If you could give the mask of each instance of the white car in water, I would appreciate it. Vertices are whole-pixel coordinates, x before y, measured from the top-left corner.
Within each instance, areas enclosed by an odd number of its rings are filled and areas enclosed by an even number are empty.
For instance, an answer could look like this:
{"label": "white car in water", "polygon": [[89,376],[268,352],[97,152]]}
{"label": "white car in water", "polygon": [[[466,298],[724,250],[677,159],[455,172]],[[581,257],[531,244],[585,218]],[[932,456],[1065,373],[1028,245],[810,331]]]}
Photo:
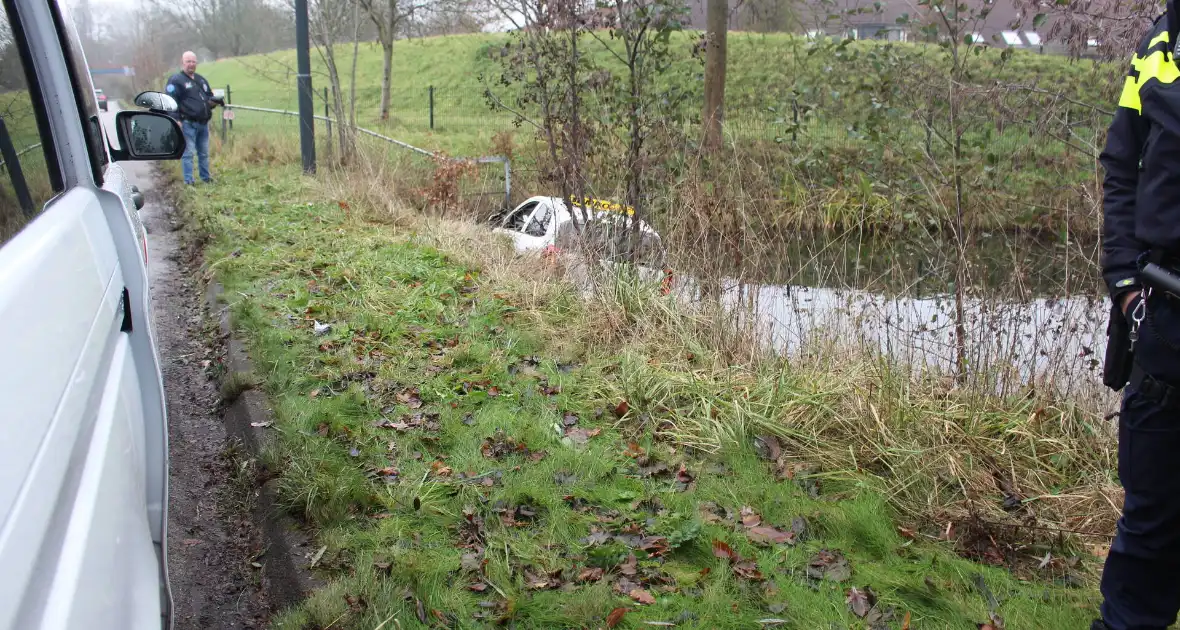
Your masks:
{"label": "white car in water", "polygon": [[[551,196],[536,196],[528,199],[509,212],[496,222],[493,232],[509,236],[518,252],[543,252],[549,248],[568,249],[581,232],[575,224],[575,216],[563,198]],[[638,260],[654,266],[663,266],[665,253],[659,234],[645,221],[635,218],[634,210],[615,203],[587,198],[582,204],[573,206],[579,223],[588,217],[592,225],[593,241],[603,250],[599,253],[603,259],[614,260],[627,251],[626,246],[637,228],[640,236]]]}

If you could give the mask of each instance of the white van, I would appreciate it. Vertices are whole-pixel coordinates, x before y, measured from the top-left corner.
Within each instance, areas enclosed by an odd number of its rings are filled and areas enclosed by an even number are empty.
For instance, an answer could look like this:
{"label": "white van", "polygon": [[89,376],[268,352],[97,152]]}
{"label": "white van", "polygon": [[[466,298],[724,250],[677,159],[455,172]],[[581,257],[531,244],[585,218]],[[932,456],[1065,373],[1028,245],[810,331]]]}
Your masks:
{"label": "white van", "polygon": [[178,159],[186,146],[179,125],[163,112],[176,105],[158,94],[159,111],[118,111],[113,120],[119,148],[110,147],[104,135],[89,70],[63,0],[0,0],[0,629],[154,629],[171,627],[171,600],[167,584],[166,547],[168,451],[164,391],[154,335],[143,234],[136,211],[141,201],[117,161]]}

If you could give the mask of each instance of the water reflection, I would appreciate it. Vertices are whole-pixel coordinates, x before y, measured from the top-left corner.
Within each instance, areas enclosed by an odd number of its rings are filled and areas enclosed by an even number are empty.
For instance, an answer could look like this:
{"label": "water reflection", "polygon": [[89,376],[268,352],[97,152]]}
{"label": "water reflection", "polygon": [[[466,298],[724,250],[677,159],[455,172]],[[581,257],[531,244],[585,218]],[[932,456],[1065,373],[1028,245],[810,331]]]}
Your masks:
{"label": "water reflection", "polygon": [[[676,266],[698,276],[716,274],[761,284],[858,289],[891,295],[928,296],[953,291],[959,257],[958,246],[948,238],[926,235],[860,237],[856,234],[837,236],[798,233],[775,238],[772,244],[754,246],[744,243],[734,254],[710,261],[708,269],[701,269],[699,263],[687,259]],[[986,233],[974,236],[964,251],[971,288],[1010,298],[1029,298],[1101,293],[1102,285],[1098,263],[1101,244],[1096,240],[1068,240]]]}
{"label": "water reflection", "polygon": [[[800,237],[784,243],[774,263],[727,274],[721,284],[723,303],[741,313],[753,314],[765,340],[779,351],[790,353],[815,338],[857,343],[915,367],[928,366],[953,374],[957,366],[955,282],[958,247],[946,241]],[[1063,394],[1100,387],[1108,308],[1097,266],[1099,243],[1067,243],[982,235],[966,253],[969,283],[961,311],[967,379],[1005,393],[1033,381],[1050,382]],[[684,296],[698,296],[695,280],[681,277],[679,284]]]}
{"label": "water reflection", "polygon": [[[834,340],[865,345],[899,361],[953,373],[956,367],[956,305],[952,295],[927,297],[891,296],[858,290],[769,285],[740,285],[731,281],[723,292],[725,305],[754,315],[767,341],[778,351],[790,353],[815,340]],[[1036,298],[1026,302],[1003,302],[992,299],[966,298],[963,307],[964,344],[968,378],[1006,393],[1033,380],[1051,380],[1062,394],[1100,385],[1101,360],[1105,349],[1106,304],[1098,297]]]}

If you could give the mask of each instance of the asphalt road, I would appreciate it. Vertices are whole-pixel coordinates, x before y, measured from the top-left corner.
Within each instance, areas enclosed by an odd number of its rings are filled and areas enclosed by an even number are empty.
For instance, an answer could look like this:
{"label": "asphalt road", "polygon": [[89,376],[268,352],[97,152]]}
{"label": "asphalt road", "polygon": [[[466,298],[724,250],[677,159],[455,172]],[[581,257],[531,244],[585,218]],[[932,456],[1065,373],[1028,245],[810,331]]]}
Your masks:
{"label": "asphalt road", "polygon": [[[149,268],[156,331],[167,400],[170,446],[168,560],[176,630],[206,630],[263,628],[270,611],[259,574],[251,562],[262,553],[261,538],[248,512],[252,482],[234,478],[238,463],[227,445],[217,387],[207,373],[207,366],[215,361],[222,348],[206,333],[197,258],[192,257],[181,238],[183,217],[168,199],[156,162],[123,162],[119,164],[146,197],[140,213],[147,232]],[[117,105],[100,117],[106,126],[112,124]],[[109,133],[111,144],[117,146],[113,133]]]}

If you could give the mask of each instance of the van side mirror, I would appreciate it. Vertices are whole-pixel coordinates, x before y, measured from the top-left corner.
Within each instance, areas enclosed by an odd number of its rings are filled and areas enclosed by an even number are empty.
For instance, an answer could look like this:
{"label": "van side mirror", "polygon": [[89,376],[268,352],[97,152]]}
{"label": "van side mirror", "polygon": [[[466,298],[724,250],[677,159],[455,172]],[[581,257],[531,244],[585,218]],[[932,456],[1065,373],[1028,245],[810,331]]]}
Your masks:
{"label": "van side mirror", "polygon": [[171,117],[160,113],[140,111],[121,111],[116,114],[115,122],[120,149],[112,149],[113,161],[138,160],[175,160],[183,156],[186,146],[186,142],[179,124]]}
{"label": "van side mirror", "polygon": [[137,95],[134,100],[135,105],[153,111],[165,113],[170,113],[178,111],[178,105],[175,99],[171,96],[160,92],[150,91],[146,91]]}

